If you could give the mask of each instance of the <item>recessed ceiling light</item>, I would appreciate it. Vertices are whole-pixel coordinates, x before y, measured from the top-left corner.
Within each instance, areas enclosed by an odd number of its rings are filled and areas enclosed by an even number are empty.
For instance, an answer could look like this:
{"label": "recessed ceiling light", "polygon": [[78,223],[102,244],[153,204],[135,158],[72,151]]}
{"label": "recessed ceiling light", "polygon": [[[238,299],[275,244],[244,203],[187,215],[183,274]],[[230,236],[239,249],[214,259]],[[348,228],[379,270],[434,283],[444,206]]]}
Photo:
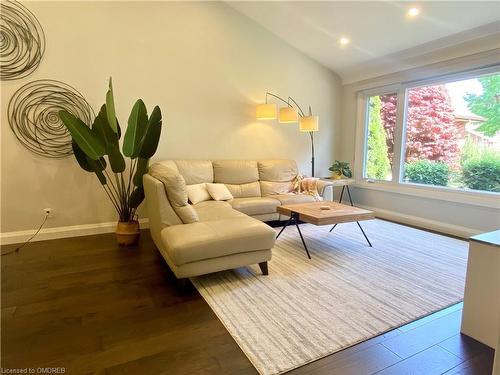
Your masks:
{"label": "recessed ceiling light", "polygon": [[409,7],[408,13],[407,11],[408,16],[413,17],[415,17],[419,15],[420,13],[420,9],[415,7],[411,7],[410,9]]}
{"label": "recessed ceiling light", "polygon": [[339,41],[340,43],[340,45],[344,46],[350,43],[350,39],[346,37],[341,37]]}

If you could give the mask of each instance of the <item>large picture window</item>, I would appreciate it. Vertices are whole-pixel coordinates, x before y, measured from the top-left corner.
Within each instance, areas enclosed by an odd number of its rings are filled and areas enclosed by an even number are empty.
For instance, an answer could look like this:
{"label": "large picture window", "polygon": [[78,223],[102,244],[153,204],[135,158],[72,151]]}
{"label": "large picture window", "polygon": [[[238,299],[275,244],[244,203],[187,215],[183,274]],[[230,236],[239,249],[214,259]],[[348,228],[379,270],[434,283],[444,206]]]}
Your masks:
{"label": "large picture window", "polygon": [[[367,179],[389,181],[398,184],[416,184],[474,191],[483,191],[500,193],[500,73],[471,76],[464,79],[445,80],[427,85],[403,87],[398,93],[374,95],[367,96],[365,151],[363,177]],[[398,100],[402,100],[405,106],[398,106]],[[402,127],[400,132],[394,131],[398,126]],[[395,155],[396,149],[402,155]]]}

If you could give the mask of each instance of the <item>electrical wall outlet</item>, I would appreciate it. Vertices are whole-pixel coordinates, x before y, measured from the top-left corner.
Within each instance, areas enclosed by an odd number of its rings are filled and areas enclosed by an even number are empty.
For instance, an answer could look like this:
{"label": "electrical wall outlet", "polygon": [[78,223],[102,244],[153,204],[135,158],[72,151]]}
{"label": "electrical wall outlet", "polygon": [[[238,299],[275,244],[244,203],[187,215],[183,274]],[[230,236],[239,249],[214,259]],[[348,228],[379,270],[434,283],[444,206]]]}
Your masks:
{"label": "electrical wall outlet", "polygon": [[48,215],[48,217],[52,217],[52,209],[50,208],[44,208],[43,211],[45,215]]}

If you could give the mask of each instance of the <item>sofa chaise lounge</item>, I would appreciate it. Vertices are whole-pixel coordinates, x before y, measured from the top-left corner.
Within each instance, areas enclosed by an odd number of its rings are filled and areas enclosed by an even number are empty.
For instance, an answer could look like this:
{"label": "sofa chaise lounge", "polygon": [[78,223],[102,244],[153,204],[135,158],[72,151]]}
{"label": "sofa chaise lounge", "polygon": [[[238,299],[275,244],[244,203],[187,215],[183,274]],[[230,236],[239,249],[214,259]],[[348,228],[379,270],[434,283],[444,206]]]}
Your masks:
{"label": "sofa chaise lounge", "polygon": [[[295,160],[220,160],[216,161],[204,160],[164,160],[150,167],[150,173],[144,176],[144,185],[151,235],[158,249],[177,278],[184,278],[258,263],[263,273],[267,274],[267,263],[271,258],[271,250],[274,246],[275,231],[263,221],[283,220],[276,210],[279,205],[314,201],[314,197],[304,194],[290,194],[289,192],[298,172]],[[189,204],[187,197],[187,190],[189,186],[204,183],[223,183],[232,194],[233,198],[225,201],[206,200],[195,204]],[[319,194],[323,194],[328,183],[319,180],[318,187]]]}

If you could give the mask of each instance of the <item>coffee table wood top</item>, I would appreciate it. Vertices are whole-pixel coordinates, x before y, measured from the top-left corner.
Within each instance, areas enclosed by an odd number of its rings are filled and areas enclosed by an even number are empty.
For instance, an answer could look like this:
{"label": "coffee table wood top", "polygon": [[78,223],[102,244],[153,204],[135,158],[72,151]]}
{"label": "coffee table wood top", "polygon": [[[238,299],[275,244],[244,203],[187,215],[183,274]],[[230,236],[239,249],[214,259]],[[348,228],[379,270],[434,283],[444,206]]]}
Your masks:
{"label": "coffee table wood top", "polygon": [[[322,201],[320,202],[316,202],[297,204],[283,205],[277,207],[277,211],[281,214],[288,216],[293,212],[299,215],[298,220],[316,225],[328,225],[342,223],[374,219],[375,216],[373,211],[329,201]],[[329,206],[330,210],[322,210],[320,206]]]}

